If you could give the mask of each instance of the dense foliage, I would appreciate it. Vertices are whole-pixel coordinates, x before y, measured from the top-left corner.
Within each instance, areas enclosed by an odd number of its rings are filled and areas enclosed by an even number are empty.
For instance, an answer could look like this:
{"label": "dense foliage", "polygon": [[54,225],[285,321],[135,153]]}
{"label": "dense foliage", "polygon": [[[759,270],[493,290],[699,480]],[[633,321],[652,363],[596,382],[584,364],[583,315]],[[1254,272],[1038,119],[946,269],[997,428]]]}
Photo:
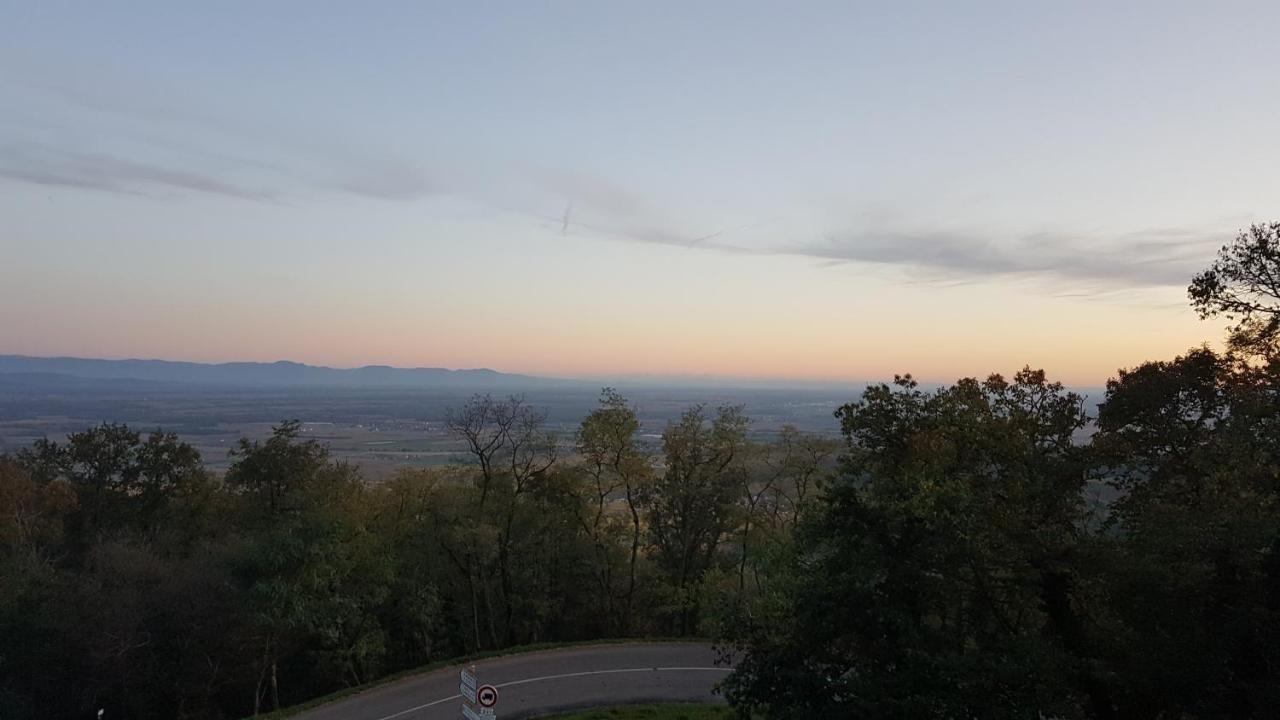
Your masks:
{"label": "dense foliage", "polygon": [[430,471],[407,471],[379,485],[365,482],[356,468],[335,460],[295,422],[283,422],[266,441],[241,440],[223,478],[207,471],[195,449],[168,433],[143,434],[109,423],[72,435],[64,442],[42,441],[0,462],[0,718],[91,718],[103,707],[108,718],[239,718],[440,659],[527,643],[644,635],[694,634],[708,626],[705,596],[713,585],[738,598],[747,590],[728,579],[757,565],[751,540],[795,514],[834,457],[835,441],[787,430],[776,444],[749,443],[741,408],[694,408],[665,431],[660,447],[644,448],[634,408],[608,389],[573,439],[549,434],[542,415],[519,398],[478,397],[449,414],[449,427],[467,448],[470,462]]}
{"label": "dense foliage", "polygon": [[1226,354],[1199,347],[1180,357],[1121,371],[1110,381],[1087,443],[1081,399],[1035,370],[923,392],[908,376],[870,389],[838,412],[846,442],[842,462],[819,510],[802,521],[785,562],[777,563],[770,596],[743,608],[725,627],[728,638],[747,654],[726,690],[741,711],[758,710],[777,718],[1272,718],[1280,704],[1280,366],[1275,319],[1280,313],[1280,254],[1276,254],[1277,225],[1253,227],[1224,249],[1214,267],[1196,278],[1188,292],[1204,316],[1223,314],[1233,320]]}

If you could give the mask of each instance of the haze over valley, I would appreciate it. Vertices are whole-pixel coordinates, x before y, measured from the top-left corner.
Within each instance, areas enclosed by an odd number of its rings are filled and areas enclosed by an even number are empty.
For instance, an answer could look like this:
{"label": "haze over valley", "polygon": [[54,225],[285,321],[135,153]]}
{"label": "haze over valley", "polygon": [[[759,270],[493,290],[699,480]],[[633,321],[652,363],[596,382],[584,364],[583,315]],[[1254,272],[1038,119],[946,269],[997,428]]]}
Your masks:
{"label": "haze over valley", "polygon": [[742,404],[752,416],[752,437],[773,438],[784,425],[829,436],[839,434],[834,409],[863,390],[861,385],[812,384],[789,387],[769,383],[619,379],[615,382],[532,377],[485,370],[400,369],[383,367],[342,370],[286,362],[219,365],[162,361],[128,361],[0,356],[0,453],[25,446],[42,437],[60,438],[102,421],[121,422],[142,429],[162,427],[198,447],[213,469],[227,468],[227,453],[241,437],[264,439],[281,419],[299,419],[305,436],[328,443],[336,457],[356,462],[374,479],[387,477],[400,467],[425,467],[459,461],[465,449],[445,428],[446,410],[465,404],[473,394],[518,395],[547,414],[547,421],[570,445],[579,420],[595,406],[603,384],[615,385],[635,402],[647,442],[656,449],[662,428],[691,404]]}

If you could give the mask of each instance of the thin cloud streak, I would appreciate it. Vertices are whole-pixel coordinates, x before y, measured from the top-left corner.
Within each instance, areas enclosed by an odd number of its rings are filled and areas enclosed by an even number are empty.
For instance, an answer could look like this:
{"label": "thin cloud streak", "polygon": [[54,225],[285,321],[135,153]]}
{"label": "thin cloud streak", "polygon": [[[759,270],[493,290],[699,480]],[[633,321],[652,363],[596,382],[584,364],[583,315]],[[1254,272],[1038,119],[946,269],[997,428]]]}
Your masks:
{"label": "thin cloud streak", "polygon": [[275,194],[265,190],[245,188],[205,174],[160,166],[101,153],[66,151],[29,143],[0,147],[0,177],[38,185],[71,187],[124,194],[145,194],[144,189],[151,187],[166,187],[199,192],[252,201],[274,203],[278,201]]}
{"label": "thin cloud streak", "polygon": [[1050,233],[1032,233],[1001,242],[972,233],[894,230],[841,232],[816,241],[785,243],[767,240],[746,244],[729,242],[723,236],[779,223],[776,218],[702,234],[672,232],[656,226],[629,229],[624,222],[574,222],[572,226],[608,239],[753,255],[784,255],[816,259],[823,268],[855,263],[894,267],[908,273],[908,282],[951,286],[977,283],[990,278],[1033,279],[1070,284],[1074,292],[1092,297],[1129,289],[1181,286],[1206,265],[1227,237],[1226,233],[1181,229],[1158,229],[1118,235]]}
{"label": "thin cloud streak", "polygon": [[1103,238],[1055,233],[1029,234],[1001,244],[975,235],[944,232],[861,232],[830,236],[826,240],[777,249],[777,253],[814,257],[833,263],[854,262],[896,266],[930,275],[943,280],[960,280],[993,277],[1038,277],[1062,281],[1095,283],[1101,286],[1151,287],[1184,285],[1206,262],[1223,239],[1218,233],[1197,233],[1186,230],[1155,230]]}
{"label": "thin cloud streak", "polygon": [[548,222],[555,221],[563,236],[577,230],[606,239],[753,255],[785,255],[816,259],[823,268],[853,263],[894,267],[904,272],[909,282],[933,285],[967,285],[993,278],[1040,280],[1092,297],[1143,288],[1183,286],[1212,259],[1214,252],[1228,237],[1225,232],[1186,228],[1157,228],[1122,234],[1049,232],[1026,233],[1021,236],[945,229],[904,230],[887,223],[885,229],[861,229],[830,233],[821,239],[785,242],[785,220],[779,217],[699,231],[672,231],[674,215],[635,191],[602,178],[564,171],[540,176],[565,194],[574,207],[572,223],[538,213],[528,213]]}

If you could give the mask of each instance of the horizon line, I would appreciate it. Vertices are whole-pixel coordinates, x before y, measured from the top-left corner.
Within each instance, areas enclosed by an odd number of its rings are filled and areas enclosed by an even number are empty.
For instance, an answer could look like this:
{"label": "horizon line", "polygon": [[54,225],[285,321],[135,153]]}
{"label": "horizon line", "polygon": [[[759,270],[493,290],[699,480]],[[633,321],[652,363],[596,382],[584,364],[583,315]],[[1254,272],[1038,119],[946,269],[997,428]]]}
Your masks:
{"label": "horizon line", "polygon": [[[367,363],[356,365],[329,365],[282,358],[273,360],[198,360],[131,356],[43,355],[9,352],[0,352],[0,357],[19,358],[34,360],[60,360],[114,362],[148,362],[199,365],[210,367],[232,365],[291,365],[325,370],[348,371],[367,369],[387,369],[401,371],[438,371],[454,373],[485,372],[512,377],[554,382],[583,383],[603,383],[602,388],[617,383],[653,384],[665,381],[680,384],[703,382],[718,384],[744,383],[749,385],[780,384],[798,386],[868,386],[892,382],[892,377],[873,379],[860,378],[804,377],[780,375],[743,375],[700,373],[598,373],[563,375],[552,375],[500,369],[491,366],[459,367],[420,365],[393,365],[385,363]],[[942,386],[952,384],[962,378],[979,376],[961,374],[948,381],[911,375],[921,386]],[[1083,389],[1105,389],[1104,381],[1098,384],[1077,384],[1063,382],[1064,387]],[[999,373],[1009,378],[1012,373]]]}

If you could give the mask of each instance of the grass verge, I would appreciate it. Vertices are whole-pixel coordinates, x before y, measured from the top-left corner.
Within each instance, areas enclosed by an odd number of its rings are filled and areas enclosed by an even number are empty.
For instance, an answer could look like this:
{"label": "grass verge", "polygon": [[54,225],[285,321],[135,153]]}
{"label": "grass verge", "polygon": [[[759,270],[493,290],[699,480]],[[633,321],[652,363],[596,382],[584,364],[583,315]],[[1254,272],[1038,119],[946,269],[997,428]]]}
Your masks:
{"label": "grass verge", "polygon": [[271,712],[245,718],[245,720],[283,720],[319,706],[412,676],[430,672],[444,668],[491,658],[517,654],[567,648],[636,643],[686,642],[690,643],[711,642],[702,638],[620,638],[584,641],[539,643],[516,646],[437,661],[426,665],[396,672],[365,684],[349,687]]}

